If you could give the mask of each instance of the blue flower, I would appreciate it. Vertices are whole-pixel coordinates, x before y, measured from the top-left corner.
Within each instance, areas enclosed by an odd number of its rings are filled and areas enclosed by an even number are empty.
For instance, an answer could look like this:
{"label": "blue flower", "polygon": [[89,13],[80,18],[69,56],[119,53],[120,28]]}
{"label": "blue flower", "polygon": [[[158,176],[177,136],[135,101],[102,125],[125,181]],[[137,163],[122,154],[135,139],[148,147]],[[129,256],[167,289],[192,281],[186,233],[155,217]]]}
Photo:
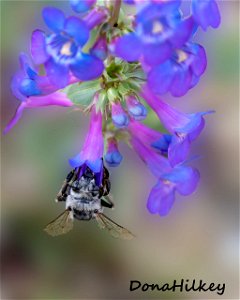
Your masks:
{"label": "blue flower", "polygon": [[210,27],[216,28],[220,25],[221,19],[219,10],[217,4],[215,0],[192,0],[192,12],[194,20],[199,26],[201,26],[204,31],[206,31],[209,25]]}
{"label": "blue flower", "polygon": [[173,49],[181,47],[188,40],[192,33],[193,26],[193,22],[192,18],[182,19],[179,9],[180,3],[182,1],[164,1],[162,2],[151,2],[146,5],[139,4],[140,8],[136,18],[136,25],[135,32],[125,35],[116,40],[113,45],[113,48],[116,55],[130,62],[140,60],[150,66],[161,63],[170,57]]}
{"label": "blue flower", "polygon": [[207,60],[205,51],[203,47],[198,44],[188,43],[180,49],[174,51],[170,59],[166,61],[162,64],[156,66],[152,68],[148,74],[148,83],[151,89],[157,94],[161,95],[169,91],[173,96],[177,97],[182,96],[187,93],[188,90],[195,86],[198,82],[201,76],[204,72],[206,68],[207,64]]}
{"label": "blue flower", "polygon": [[83,21],[74,16],[66,18],[61,10],[54,8],[45,8],[43,11],[43,17],[46,25],[54,32],[46,37],[42,31],[38,30],[34,31],[32,37],[31,50],[33,58],[36,64],[45,64],[47,74],[52,83],[61,89],[69,83],[70,77],[70,71],[79,79],[84,81],[93,79],[98,77],[102,74],[104,67],[102,61],[96,57],[82,52],[82,47],[85,45],[89,38],[89,29]]}
{"label": "blue flower", "polygon": [[70,0],[70,3],[73,10],[78,13],[85,13],[89,10],[90,10],[92,6],[96,3],[96,0]]}

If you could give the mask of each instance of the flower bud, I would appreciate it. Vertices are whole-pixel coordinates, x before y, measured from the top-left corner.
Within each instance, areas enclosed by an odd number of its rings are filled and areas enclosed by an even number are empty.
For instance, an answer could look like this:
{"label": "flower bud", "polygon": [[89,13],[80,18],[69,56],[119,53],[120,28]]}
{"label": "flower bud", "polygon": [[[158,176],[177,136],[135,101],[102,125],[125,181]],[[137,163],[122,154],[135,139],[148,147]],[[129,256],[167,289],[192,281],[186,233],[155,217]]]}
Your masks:
{"label": "flower bud", "polygon": [[123,128],[128,126],[129,122],[129,118],[127,114],[123,109],[120,103],[112,103],[112,120],[114,124],[117,128]]}
{"label": "flower bud", "polygon": [[139,121],[145,119],[147,115],[147,111],[143,104],[142,104],[133,96],[128,96],[126,100],[128,111],[131,117]]}
{"label": "flower bud", "polygon": [[118,149],[117,140],[114,138],[109,138],[107,142],[108,143],[107,148],[107,152],[104,157],[105,160],[110,167],[114,167],[119,166],[123,158],[121,154]]}

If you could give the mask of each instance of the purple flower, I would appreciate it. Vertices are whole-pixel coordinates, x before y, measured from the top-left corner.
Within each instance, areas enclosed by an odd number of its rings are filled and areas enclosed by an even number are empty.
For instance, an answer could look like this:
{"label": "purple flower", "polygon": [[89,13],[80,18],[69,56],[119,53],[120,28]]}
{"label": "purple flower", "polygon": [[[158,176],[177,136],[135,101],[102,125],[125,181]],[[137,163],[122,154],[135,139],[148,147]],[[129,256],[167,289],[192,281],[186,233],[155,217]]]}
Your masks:
{"label": "purple flower", "polygon": [[175,200],[175,191],[184,196],[192,194],[195,190],[197,186],[198,182],[200,178],[199,172],[195,169],[184,165],[179,165],[172,168],[169,162],[166,158],[158,154],[151,149],[145,145],[138,139],[137,135],[132,135],[131,142],[134,149],[140,157],[147,165],[151,172],[158,178],[158,182],[156,186],[154,186],[148,198],[147,207],[150,213],[154,214],[159,213],[162,217],[168,214]]}
{"label": "purple flower", "polygon": [[192,18],[182,20],[179,10],[180,1],[174,1],[149,2],[145,5],[140,2],[139,7],[139,11],[136,17],[136,25],[135,32],[125,35],[115,41],[115,46],[113,43],[114,52],[116,55],[130,62],[140,60],[144,63],[151,66],[162,63],[171,56],[172,51],[175,47],[180,48],[188,40],[192,33],[193,26],[193,22]]}
{"label": "purple flower", "polygon": [[145,119],[147,115],[147,111],[143,104],[140,103],[137,99],[137,98],[131,95],[126,97],[126,102],[129,115],[136,120],[143,120]]}
{"label": "purple flower", "polygon": [[86,166],[90,168],[98,177],[98,182],[101,183],[102,174],[103,168],[103,153],[104,147],[102,131],[102,115],[101,111],[97,112],[95,106],[92,107],[90,122],[90,127],[86,138],[81,152],[73,158],[69,160],[70,165],[75,168],[76,167]]}
{"label": "purple flower", "polygon": [[220,13],[217,4],[218,3],[214,0],[192,0],[192,12],[194,20],[199,26],[201,26],[204,31],[206,31],[208,26],[210,26],[214,28],[217,28],[220,24],[221,20]]}
{"label": "purple flower", "polygon": [[112,121],[114,125],[118,128],[124,128],[128,126],[129,122],[129,118],[127,114],[122,107],[120,102],[113,102],[112,105],[111,114],[112,112]]}
{"label": "purple flower", "polygon": [[66,18],[61,10],[54,8],[45,8],[43,11],[43,17],[46,24],[53,32],[53,33],[47,36],[40,30],[35,30],[32,35],[31,49],[32,57],[36,64],[40,64],[44,63],[47,74],[51,82],[59,88],[62,88],[69,84],[70,78],[70,71],[79,79],[85,81],[94,79],[98,77],[102,74],[104,67],[102,61],[96,57],[82,52],[82,47],[85,45],[89,38],[89,29],[85,23],[85,22],[74,16]]}
{"label": "purple flower", "polygon": [[119,166],[123,158],[121,154],[118,149],[118,147],[117,140],[114,138],[108,138],[107,143],[107,152],[104,157],[105,160],[110,167],[114,167]]}
{"label": "purple flower", "polygon": [[190,114],[181,113],[164,102],[159,99],[150,89],[147,85],[143,88],[142,95],[147,102],[157,114],[159,118],[163,123],[168,131],[173,135],[168,150],[168,156],[170,161],[173,166],[184,161],[187,157],[190,149],[191,142],[195,140],[204,128],[205,123],[203,115],[213,113],[213,111],[202,112]]}
{"label": "purple flower", "polygon": [[[4,135],[14,126],[15,126],[21,117],[23,112],[25,108],[32,108],[44,106],[54,106],[52,105],[67,107],[74,105],[67,97],[65,93],[55,91],[57,90],[56,86],[52,85],[47,76],[40,76],[35,68],[30,63],[27,56],[22,52],[19,57],[21,69],[16,73],[12,79],[11,84],[12,93],[22,102],[16,111],[15,115],[8,124],[4,130]],[[70,81],[75,83],[76,79],[72,77]]]}
{"label": "purple flower", "polygon": [[70,3],[73,10],[78,13],[85,13],[89,10],[90,10],[92,6],[96,3],[96,0],[70,0]]}
{"label": "purple flower", "polygon": [[207,64],[206,54],[204,49],[201,45],[189,43],[180,49],[174,51],[170,59],[166,61],[162,64],[156,66],[152,68],[148,75],[148,84],[153,91],[153,92],[161,95],[169,91],[172,95],[177,97],[182,96],[190,89],[196,85],[200,77],[204,72],[206,68]]}

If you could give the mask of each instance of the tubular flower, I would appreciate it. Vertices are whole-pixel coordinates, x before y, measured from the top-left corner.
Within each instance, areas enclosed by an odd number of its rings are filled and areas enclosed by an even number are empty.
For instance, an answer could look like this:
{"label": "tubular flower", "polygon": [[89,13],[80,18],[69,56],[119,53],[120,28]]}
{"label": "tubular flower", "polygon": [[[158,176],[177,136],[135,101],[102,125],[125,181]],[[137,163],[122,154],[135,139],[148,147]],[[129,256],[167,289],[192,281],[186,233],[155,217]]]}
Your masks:
{"label": "tubular flower", "polygon": [[108,166],[113,167],[119,166],[123,158],[121,154],[118,149],[118,147],[117,140],[114,138],[108,138],[107,143],[107,152],[104,157],[105,161],[107,162]]}
{"label": "tubular flower", "polygon": [[83,146],[82,151],[78,155],[73,158],[69,160],[71,166],[75,168],[84,165],[88,166],[94,173],[102,174],[103,162],[102,158],[103,156],[103,151],[104,147],[102,131],[102,116],[101,112],[97,112],[94,105],[91,112],[90,125],[89,130]]}
{"label": "tubular flower", "polygon": [[201,26],[204,31],[206,31],[208,26],[210,26],[214,28],[216,28],[220,25],[221,19],[219,11],[217,4],[215,0],[192,0],[192,12],[194,20],[199,26]]}
{"label": "tubular flower", "polygon": [[73,16],[66,18],[61,10],[54,8],[45,8],[43,11],[43,17],[46,24],[53,32],[53,33],[47,36],[40,30],[34,30],[32,37],[31,50],[34,61],[39,64],[44,63],[47,74],[51,82],[59,88],[62,88],[69,84],[70,75],[69,70],[79,79],[85,81],[95,79],[101,75],[104,67],[102,61],[96,57],[82,52],[82,48],[87,42],[90,34],[89,29],[83,20]]}
{"label": "tubular flower", "polygon": [[[11,84],[12,93],[22,102],[17,109],[15,114],[8,124],[4,130],[4,134],[8,133],[17,123],[20,119],[25,108],[32,108],[44,106],[59,106],[68,107],[74,104],[68,99],[66,94],[62,92],[58,91],[56,87],[50,83],[48,77],[44,76],[40,76],[34,68],[30,63],[27,56],[23,53],[21,53],[19,58],[21,69],[13,76]],[[74,82],[75,78],[72,78],[72,82]]]}
{"label": "tubular flower", "polygon": [[179,50],[177,50],[173,53],[171,58],[162,64],[156,66],[152,68],[148,75],[148,83],[152,90],[156,93],[162,95],[169,91],[173,96],[178,97],[183,96],[190,89],[196,85],[199,80],[200,76],[204,73],[207,64],[206,55],[204,48],[197,44],[189,43]]}
{"label": "tubular flower", "polygon": [[206,114],[213,113],[213,111],[201,112],[193,114],[185,114],[176,110],[166,103],[162,101],[153,93],[151,91],[148,86],[145,86],[142,91],[142,95],[147,102],[157,114],[159,118],[163,123],[168,131],[173,135],[168,150],[168,154],[170,162],[173,166],[184,161],[188,155],[190,150],[190,146],[191,142],[195,140],[199,135],[204,128],[205,122],[203,116]]}
{"label": "tubular flower", "polygon": [[175,200],[175,193],[176,191],[183,196],[192,194],[195,190],[197,186],[200,177],[198,171],[193,168],[187,167],[183,165],[172,167],[171,166],[166,158],[156,153],[148,147],[141,142],[136,136],[132,136],[131,141],[132,145],[134,149],[140,157],[146,164],[152,173],[157,177],[158,181],[157,185],[153,187],[148,199],[147,207],[150,212],[154,214],[159,213],[162,217],[168,214]]}

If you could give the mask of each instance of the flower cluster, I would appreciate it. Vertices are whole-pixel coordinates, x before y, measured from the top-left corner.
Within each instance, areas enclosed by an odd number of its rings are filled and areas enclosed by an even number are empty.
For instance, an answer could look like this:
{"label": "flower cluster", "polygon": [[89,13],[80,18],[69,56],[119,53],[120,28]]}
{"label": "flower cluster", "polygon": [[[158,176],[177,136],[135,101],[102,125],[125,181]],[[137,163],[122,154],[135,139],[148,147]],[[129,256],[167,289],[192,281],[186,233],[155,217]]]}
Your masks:
{"label": "flower cluster", "polygon": [[[150,193],[147,205],[148,210],[154,214],[167,215],[175,200],[175,191],[184,196],[195,192],[200,177],[199,172],[188,164],[191,145],[201,133],[205,124],[204,116],[213,112],[182,113],[161,99],[162,95],[169,93],[174,97],[183,96],[198,83],[207,66],[207,59],[204,47],[196,42],[196,36],[199,28],[206,31],[208,27],[217,28],[220,23],[220,14],[215,0],[191,0],[191,13],[187,15],[183,14],[181,0],[130,0],[118,0],[105,2],[93,0],[69,0],[75,16],[66,16],[60,9],[49,7],[43,9],[43,18],[50,31],[46,33],[36,28],[32,35],[30,49],[33,65],[25,53],[20,55],[20,70],[13,77],[11,86],[13,94],[21,101],[16,113],[5,129],[5,134],[19,121],[25,108],[55,105],[67,107],[74,106],[81,106],[84,112],[90,112],[90,127],[82,149],[79,154],[69,160],[70,164],[73,168],[90,168],[96,175],[98,185],[102,182],[104,163],[111,167],[119,166],[123,158],[119,150],[119,142],[124,141],[133,148],[155,177],[157,182]],[[142,123],[151,109],[156,113],[166,133],[155,130]],[[135,15],[131,15],[126,13],[128,5],[134,6]]]}

